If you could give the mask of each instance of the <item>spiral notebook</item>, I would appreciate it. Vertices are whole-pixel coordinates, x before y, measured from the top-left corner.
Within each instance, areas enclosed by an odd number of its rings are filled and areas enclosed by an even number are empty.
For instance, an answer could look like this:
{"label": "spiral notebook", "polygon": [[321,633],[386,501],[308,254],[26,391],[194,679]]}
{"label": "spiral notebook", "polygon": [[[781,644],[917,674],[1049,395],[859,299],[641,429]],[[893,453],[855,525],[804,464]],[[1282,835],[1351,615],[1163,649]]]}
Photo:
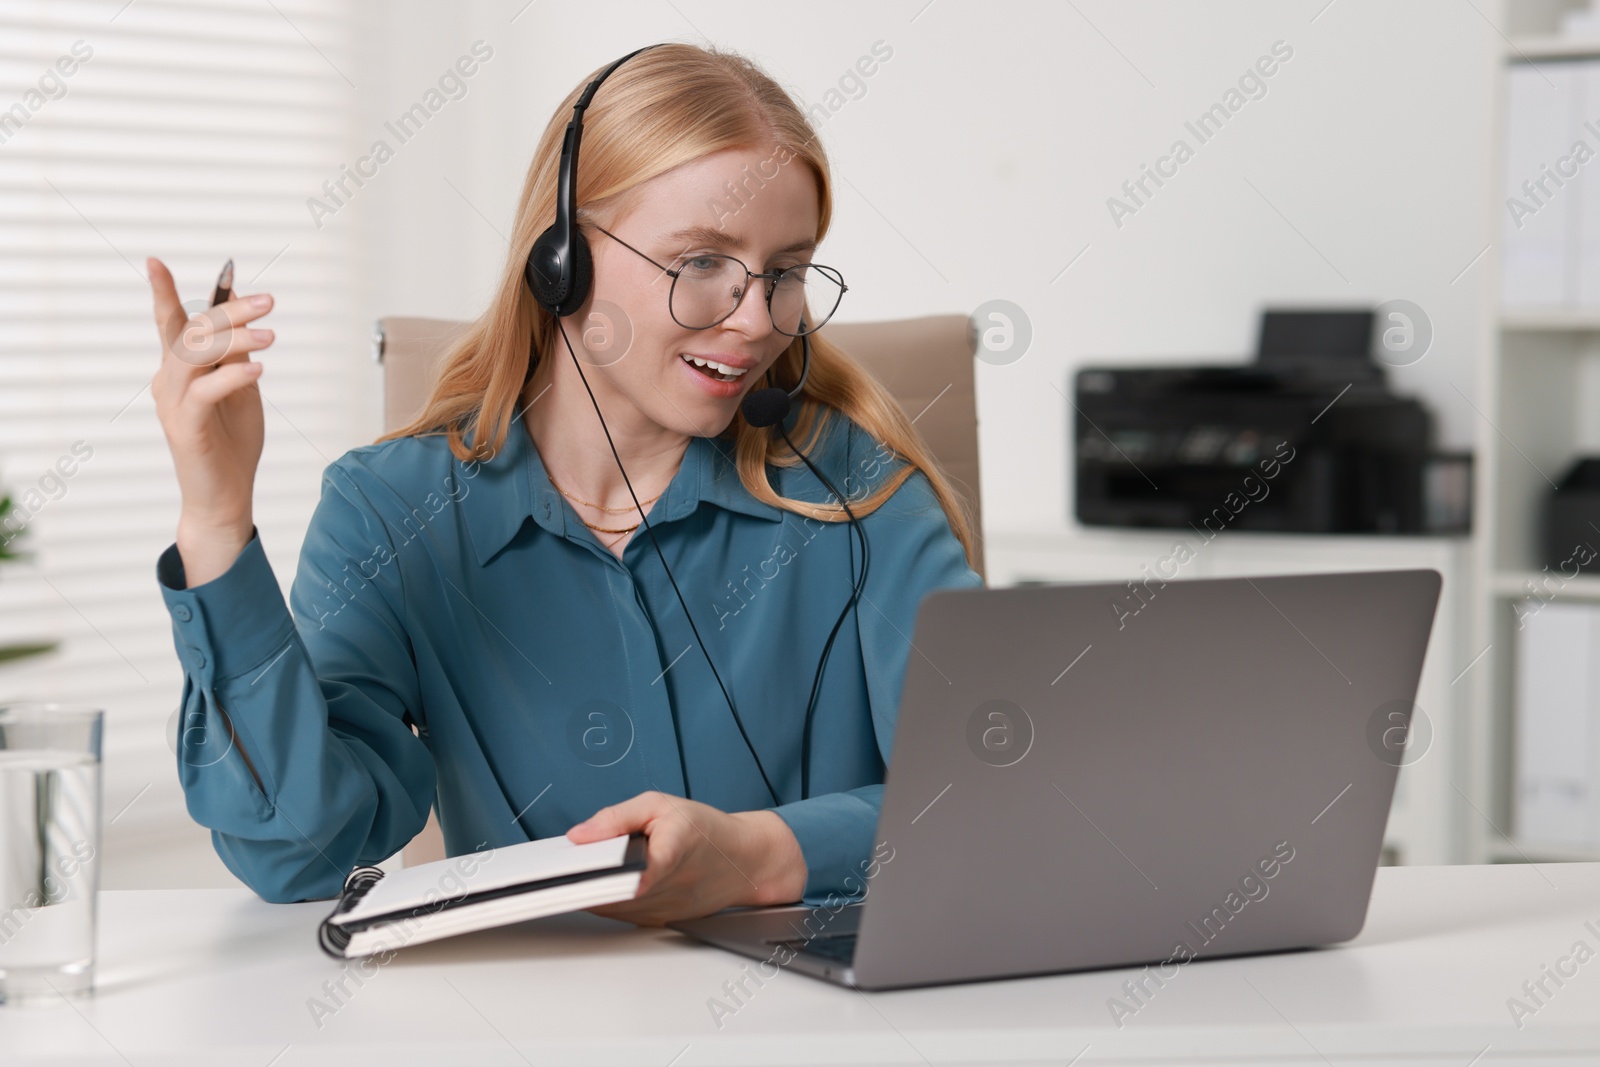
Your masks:
{"label": "spiral notebook", "polygon": [[563,835],[462,855],[388,873],[371,866],[357,867],[347,877],[336,907],[319,927],[319,945],[334,958],[355,958],[472,931],[632,899],[645,869],[646,836],[636,833],[575,845]]}

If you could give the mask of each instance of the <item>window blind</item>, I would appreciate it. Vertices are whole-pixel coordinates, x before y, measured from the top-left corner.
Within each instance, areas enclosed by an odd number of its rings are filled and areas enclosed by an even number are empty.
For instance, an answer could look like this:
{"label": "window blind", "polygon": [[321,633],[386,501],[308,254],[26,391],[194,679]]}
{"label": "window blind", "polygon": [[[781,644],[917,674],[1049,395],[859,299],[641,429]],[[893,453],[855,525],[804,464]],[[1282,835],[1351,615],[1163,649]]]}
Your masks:
{"label": "window blind", "polygon": [[351,156],[355,27],[349,4],[327,0],[51,0],[0,4],[0,483],[17,504],[0,536],[32,558],[0,566],[0,644],[56,638],[58,651],[0,668],[0,700],[47,699],[106,708],[102,885],[109,888],[235,883],[184,806],[169,740],[183,679],[154,573],[157,556],[174,539],[179,503],[176,480],[148,387],[160,354],[144,260],[152,254],[170,266],[184,301],[206,302],[223,261],[236,260],[236,293],[271,291],[278,303],[263,323],[278,335],[262,359],[266,441],[256,485],[255,518],[265,549],[286,590],[326,464],[379,432],[377,381],[368,346],[369,323],[355,318],[356,249],[350,218],[314,219],[306,204]]}

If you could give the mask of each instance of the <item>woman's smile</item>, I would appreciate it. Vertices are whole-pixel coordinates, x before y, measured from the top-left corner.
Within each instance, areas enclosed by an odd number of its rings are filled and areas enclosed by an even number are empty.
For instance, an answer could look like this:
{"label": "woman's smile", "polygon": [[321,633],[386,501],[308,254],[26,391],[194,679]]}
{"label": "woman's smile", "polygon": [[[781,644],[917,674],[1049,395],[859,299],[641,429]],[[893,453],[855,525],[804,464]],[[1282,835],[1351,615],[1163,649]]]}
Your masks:
{"label": "woman's smile", "polygon": [[[748,374],[753,367],[737,370],[732,377],[725,377],[707,364],[712,362],[712,358],[683,353],[674,361],[692,381],[696,387],[711,396],[724,399],[738,396],[745,391]],[[731,368],[732,364],[716,360],[719,365]],[[730,360],[734,357],[723,357]]]}

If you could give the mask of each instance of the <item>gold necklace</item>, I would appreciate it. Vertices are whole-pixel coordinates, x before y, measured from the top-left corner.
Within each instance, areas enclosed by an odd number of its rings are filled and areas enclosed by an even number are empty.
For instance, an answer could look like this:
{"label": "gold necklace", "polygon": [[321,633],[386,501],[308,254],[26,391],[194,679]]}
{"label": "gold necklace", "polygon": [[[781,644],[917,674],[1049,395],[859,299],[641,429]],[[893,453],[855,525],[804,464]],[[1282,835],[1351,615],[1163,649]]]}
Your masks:
{"label": "gold necklace", "polygon": [[[576,502],[607,512],[615,512],[632,510],[632,506],[626,506],[615,508],[607,507],[584,501],[568,493],[559,486],[547,472],[547,476],[555,488],[564,496]],[[644,504],[651,503],[663,494],[659,493],[656,496],[640,503],[641,508]]]}
{"label": "gold necklace", "polygon": [[[584,501],[568,493],[557,484],[547,471],[546,473],[554,487],[566,498],[575,502],[607,512],[617,512],[629,510],[627,507],[611,508]],[[580,521],[588,528],[597,532],[604,533],[626,534],[638,528],[641,523],[635,523],[630,526],[622,528],[608,528],[595,524],[589,523],[580,516]],[[639,508],[658,499],[665,491],[638,504]]]}
{"label": "gold necklace", "polygon": [[626,534],[636,529],[641,523],[636,523],[630,526],[622,528],[607,528],[594,524],[589,523],[580,516],[580,520],[585,526],[594,531],[601,533],[605,533]]}

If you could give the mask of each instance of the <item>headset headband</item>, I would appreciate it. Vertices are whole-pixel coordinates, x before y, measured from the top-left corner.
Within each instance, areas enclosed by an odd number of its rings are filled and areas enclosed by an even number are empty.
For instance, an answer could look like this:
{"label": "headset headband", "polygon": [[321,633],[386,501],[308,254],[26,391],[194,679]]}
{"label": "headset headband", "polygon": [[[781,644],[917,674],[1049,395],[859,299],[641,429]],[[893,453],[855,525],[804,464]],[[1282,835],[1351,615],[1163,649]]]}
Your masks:
{"label": "headset headband", "polygon": [[576,224],[577,168],[584,113],[602,82],[623,63],[644,51],[659,46],[659,42],[635,50],[613,62],[590,82],[573,106],[573,114],[565,129],[558,174],[556,211],[553,223],[534,241],[525,269],[526,280],[537,301],[557,316],[573,313],[586,296],[589,280],[587,248],[578,246],[582,243]]}

